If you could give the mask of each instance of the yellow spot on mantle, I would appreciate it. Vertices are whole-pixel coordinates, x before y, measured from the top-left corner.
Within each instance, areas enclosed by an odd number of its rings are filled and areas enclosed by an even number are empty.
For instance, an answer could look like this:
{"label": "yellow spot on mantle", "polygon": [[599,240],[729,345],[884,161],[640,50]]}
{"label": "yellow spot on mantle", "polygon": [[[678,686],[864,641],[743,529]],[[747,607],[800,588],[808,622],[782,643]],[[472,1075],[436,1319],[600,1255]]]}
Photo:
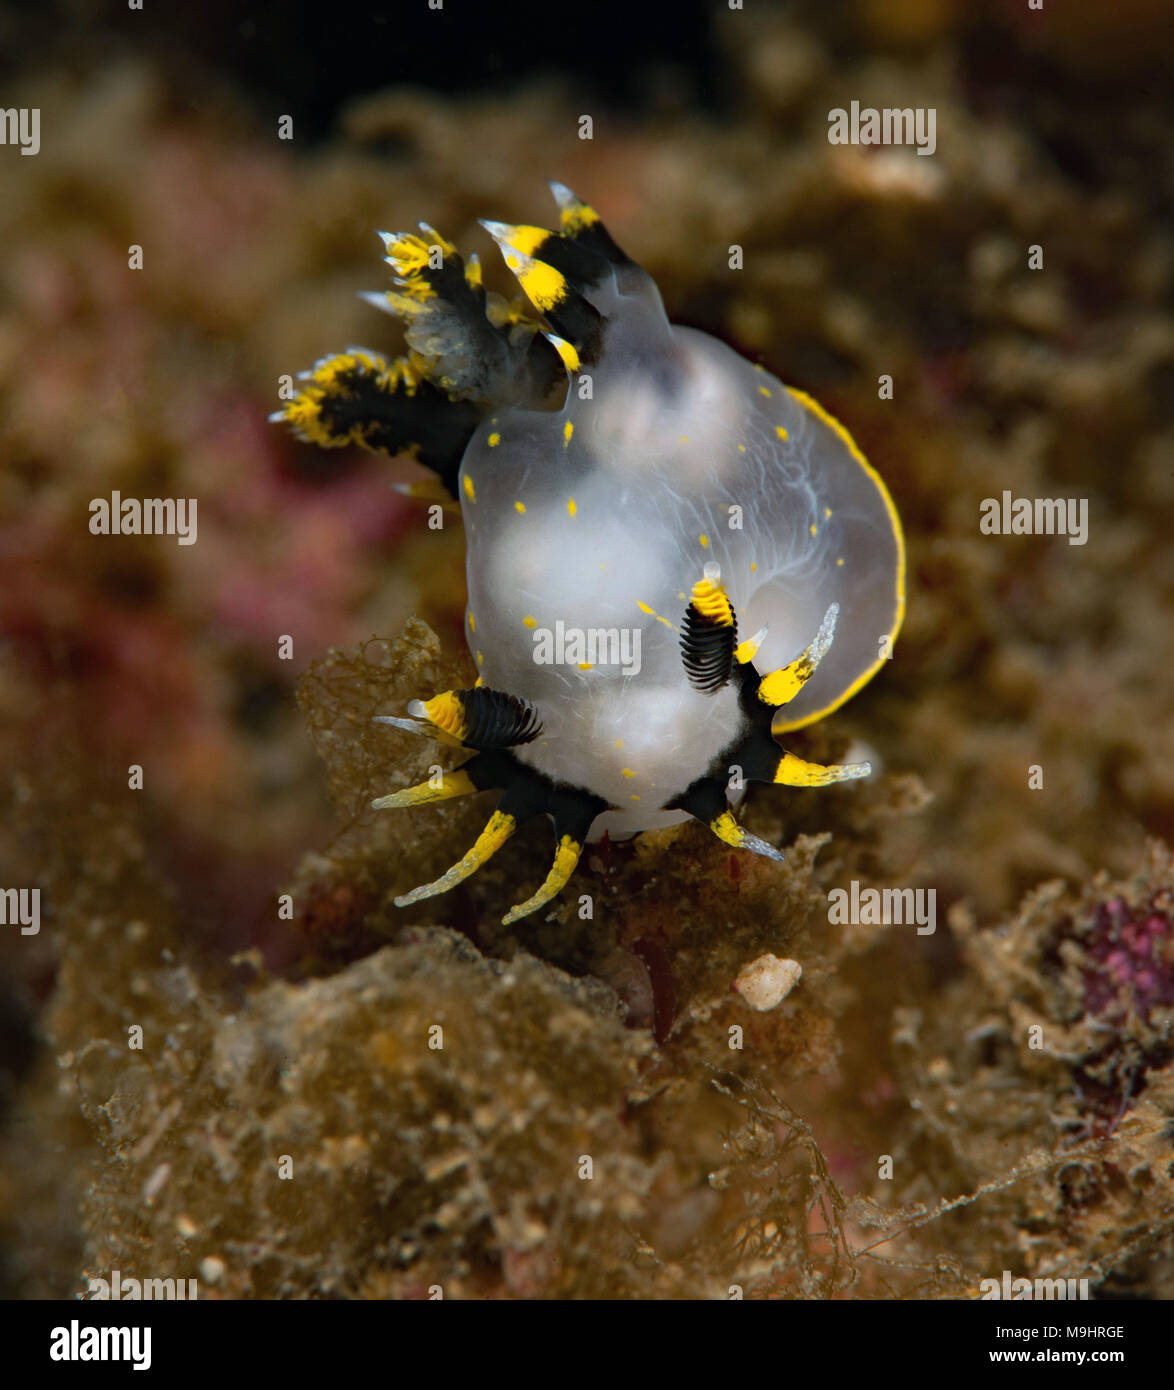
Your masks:
{"label": "yellow spot on mantle", "polygon": [[522,618],[523,623],[527,628],[532,629],[536,627],[537,621],[533,616],[527,615]]}
{"label": "yellow spot on mantle", "polygon": [[824,510],[825,519],[830,519],[832,515],[832,510],[826,506]]}
{"label": "yellow spot on mantle", "polygon": [[784,441],[789,438],[788,432],[783,426],[776,426],[776,433],[779,439]]}
{"label": "yellow spot on mantle", "polygon": [[634,778],[637,774],[631,769],[626,767],[622,769],[622,775],[628,778]]}
{"label": "yellow spot on mantle", "polygon": [[484,657],[482,652],[478,651],[476,654],[476,660],[478,665],[483,664]]}
{"label": "yellow spot on mantle", "polygon": [[564,448],[568,447],[572,436],[574,427],[572,421],[568,419],[565,423],[563,428],[564,442]]}
{"label": "yellow spot on mantle", "polygon": [[817,527],[814,522],[810,524],[809,529],[810,533],[813,537],[817,535]]}
{"label": "yellow spot on mantle", "polygon": [[752,562],[750,567],[752,573],[756,573],[757,569],[757,565],[756,562]]}
{"label": "yellow spot on mantle", "polygon": [[492,432],[488,438],[487,443],[490,448],[496,447],[500,444],[501,436],[499,432]]}
{"label": "yellow spot on mantle", "polygon": [[514,506],[516,511],[520,514],[524,514],[526,509],[524,504],[520,501],[515,501]]}
{"label": "yellow spot on mantle", "polygon": [[707,535],[701,534],[699,537],[699,541],[702,547],[709,547],[709,540]]}
{"label": "yellow spot on mantle", "polygon": [[656,620],[672,630],[676,630],[670,621],[657,613],[652,607],[641,601],[637,601],[637,605],[640,610],[646,614],[653,616]]}
{"label": "yellow spot on mantle", "polygon": [[466,496],[471,502],[475,502],[475,493],[474,484],[470,474],[466,474],[463,480],[463,488]]}
{"label": "yellow spot on mantle", "polygon": [[569,498],[567,504],[567,509],[569,516],[574,517],[577,512],[577,504],[573,498]]}
{"label": "yellow spot on mantle", "polygon": [[738,444],[738,450],[741,454],[746,452],[746,446],[743,444]]}
{"label": "yellow spot on mantle", "polygon": [[770,397],[772,393],[771,393],[770,389],[764,386],[759,386],[759,393],[766,397]]}
{"label": "yellow spot on mantle", "polygon": [[472,612],[468,610],[467,615],[469,626],[471,631],[475,632],[475,619]]}
{"label": "yellow spot on mantle", "polygon": [[623,742],[622,738],[617,738],[614,742],[613,746],[619,749],[623,749]]}
{"label": "yellow spot on mantle", "polygon": [[578,665],[578,669],[582,670],[586,670],[593,669],[593,663],[584,662],[580,662]]}
{"label": "yellow spot on mantle", "polygon": [[836,562],[838,566],[844,566],[844,561],[843,557],[839,557]]}

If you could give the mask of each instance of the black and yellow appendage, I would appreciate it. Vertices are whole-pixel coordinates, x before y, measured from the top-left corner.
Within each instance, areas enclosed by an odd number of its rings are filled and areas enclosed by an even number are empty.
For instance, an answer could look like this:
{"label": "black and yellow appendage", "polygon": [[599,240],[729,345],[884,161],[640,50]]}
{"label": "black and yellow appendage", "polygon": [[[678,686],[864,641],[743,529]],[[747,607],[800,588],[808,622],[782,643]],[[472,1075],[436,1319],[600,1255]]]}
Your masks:
{"label": "black and yellow appendage", "polygon": [[691,682],[700,690],[715,691],[725,685],[736,669],[740,677],[739,701],[744,717],[744,729],[707,772],[668,806],[685,811],[706,825],[725,843],[776,859],[783,858],[773,846],[743,830],[728,809],[727,793],[733,770],[738,768],[742,783],[753,781],[801,787],[824,786],[869,775],[872,767],[867,762],[838,765],[813,764],[779,748],[771,729],[775,710],[793,700],[814,673],[833,642],[838,605],[830,606],[813,641],[787,665],[762,677],[753,667],[753,658],[766,635],[765,629],[741,643],[736,643],[736,619],[720,584],[720,570],[707,565],[704,579],[695,585],[682,634],[682,649]]}
{"label": "black and yellow appendage", "polygon": [[302,387],[270,418],[288,423],[303,440],[324,448],[355,446],[392,455],[408,454],[436,473],[450,496],[455,496],[457,475],[465,447],[481,420],[503,401],[540,402],[566,373],[559,352],[538,333],[536,323],[518,337],[519,314],[488,300],[476,257],[465,264],[453,245],[424,223],[420,235],[381,233],[395,277],[395,289],[363,297],[404,320],[409,352],[394,361],[367,349],[355,348],[323,358],[299,378]]}
{"label": "black and yellow appendage", "polygon": [[668,809],[683,810],[705,825],[721,840],[732,847],[746,850],[782,862],[783,854],[772,845],[747,831],[737,822],[728,807],[727,796],[728,777],[715,776],[716,769],[712,769],[709,773],[698,779],[679,797],[668,803]]}
{"label": "black and yellow appendage", "polygon": [[[552,868],[537,892],[524,902],[513,907],[502,920],[503,925],[509,925],[535,911],[553,899],[565,886],[577,867],[583,848],[583,839],[565,833],[558,837],[558,846]],[[587,834],[584,829],[580,835]]]}
{"label": "black and yellow appendage", "polygon": [[728,684],[737,660],[737,621],[731,604],[721,584],[721,573],[718,564],[710,564],[705,567],[702,579],[694,585],[682,627],[680,640],[682,659],[690,685],[704,693],[714,693]]}
{"label": "black and yellow appendage", "polygon": [[458,768],[443,773],[437,778],[376,799],[370,805],[377,810],[419,806],[472,794],[478,789],[464,768]]}
{"label": "black and yellow appendage", "polygon": [[833,643],[839,606],[833,602],[828,609],[812,642],[788,664],[761,677],[749,663],[745,667],[739,698],[751,728],[738,747],[730,753],[730,761],[742,767],[745,779],[799,787],[825,786],[870,775],[872,766],[866,762],[832,765],[815,764],[781,749],[773,736],[772,725],[776,711],[794,699],[812,677]]}
{"label": "black and yellow appendage", "polygon": [[427,365],[409,357],[391,361],[366,349],[351,349],[322,359],[298,379],[305,383],[295,396],[269,418],[288,423],[302,440],[326,449],[354,446],[391,455],[406,454],[437,473],[449,494],[455,495],[455,482],[461,456],[483,413],[472,403],[453,399],[423,374]]}
{"label": "black and yellow appendage", "polygon": [[323,448],[358,447],[394,455],[406,453],[436,473],[450,496],[454,496],[461,458],[480,421],[506,406],[540,408],[575,372],[598,356],[607,321],[588,296],[608,276],[648,280],[614,243],[595,212],[561,184],[550,185],[560,208],[561,231],[486,222],[539,318],[528,315],[525,300],[509,302],[485,290],[477,257],[464,261],[453,244],[424,222],[417,233],[380,233],[394,277],[394,288],[361,297],[403,320],[409,352],[393,360],[361,347],[324,357],[300,377],[300,390],[270,418],[288,423],[303,440]]}
{"label": "black and yellow appendage", "polygon": [[481,223],[497,242],[508,268],[514,274],[527,298],[553,332],[546,335],[559,351],[570,372],[598,360],[607,324],[605,313],[593,302],[600,287],[621,285],[627,293],[638,284],[652,288],[648,275],[617,246],[606,230],[597,212],[559,182],[549,183],[560,212],[560,228],[557,232],[536,226],[487,221]]}
{"label": "black and yellow appendage", "polygon": [[493,814],[471,849],[460,860],[438,879],[395,898],[396,906],[405,907],[427,898],[447,892],[484,865],[512,835],[517,827],[517,818],[498,808]]}
{"label": "black and yellow appendage", "polygon": [[482,685],[468,690],[443,692],[427,701],[413,700],[408,705],[409,719],[392,716],[376,716],[377,721],[413,732],[424,732],[449,745],[482,751],[494,749],[501,750],[531,742],[541,733],[541,722],[533,705],[525,700]]}
{"label": "black and yellow appendage", "polygon": [[820,662],[832,644],[839,610],[838,604],[833,603],[828,609],[815,639],[798,656],[785,666],[762,677],[757,688],[757,698],[767,705],[777,709],[791,702],[815,672]]}
{"label": "black and yellow appendage", "polygon": [[416,806],[491,789],[503,790],[498,806],[471,849],[441,877],[394,899],[401,908],[450,890],[485,864],[522,824],[545,812],[553,818],[557,847],[553,865],[543,884],[529,899],[511,909],[503,921],[507,926],[542,907],[562,890],[577,866],[590,825],[608,803],[585,791],[557,784],[519,761],[510,750],[541,735],[541,723],[535,708],[527,701],[483,686],[463,691],[446,691],[426,701],[411,701],[408,719],[381,715],[377,720],[413,732],[425,733],[449,745],[476,750],[475,756],[462,766],[431,780],[372,801],[374,809]]}
{"label": "black and yellow appendage", "polygon": [[576,363],[592,363],[598,359],[603,337],[603,317],[582,292],[605,268],[593,254],[577,246],[574,241],[541,227],[508,224],[486,220],[481,223],[498,243],[507,266],[516,277],[525,295],[561,339],[573,344]]}

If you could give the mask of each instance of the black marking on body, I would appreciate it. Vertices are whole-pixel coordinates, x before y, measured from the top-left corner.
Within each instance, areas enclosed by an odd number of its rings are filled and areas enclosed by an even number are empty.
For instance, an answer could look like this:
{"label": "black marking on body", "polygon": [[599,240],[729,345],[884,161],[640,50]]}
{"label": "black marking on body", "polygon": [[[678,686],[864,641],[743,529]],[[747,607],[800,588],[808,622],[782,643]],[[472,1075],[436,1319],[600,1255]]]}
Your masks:
{"label": "black marking on body", "polygon": [[541,813],[549,814],[557,823],[582,824],[585,817],[587,828],[596,816],[609,809],[607,800],[580,787],[557,781],[522,763],[510,751],[498,748],[481,751],[461,767],[478,790],[504,789],[504,796],[497,809],[513,814],[520,826]]}

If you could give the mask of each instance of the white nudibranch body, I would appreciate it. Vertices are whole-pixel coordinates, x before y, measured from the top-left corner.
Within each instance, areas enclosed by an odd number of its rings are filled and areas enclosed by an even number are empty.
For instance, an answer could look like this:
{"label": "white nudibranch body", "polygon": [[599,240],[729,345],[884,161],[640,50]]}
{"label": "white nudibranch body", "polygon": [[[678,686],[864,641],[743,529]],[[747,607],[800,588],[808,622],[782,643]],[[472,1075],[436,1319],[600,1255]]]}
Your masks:
{"label": "white nudibranch body", "polygon": [[317,364],[306,392],[281,413],[311,439],[417,451],[459,498],[467,534],[468,640],[479,674],[476,688],[434,696],[385,721],[426,731],[477,751],[439,790],[423,786],[382,798],[375,805],[406,805],[496,786],[504,795],[478,843],[445,877],[396,901],[412,902],[460,882],[532,814],[551,814],[558,844],[554,867],[538,893],[507,915],[508,922],[546,903],[567,882],[585,840],[664,826],[694,815],[730,844],[782,857],[735,822],[728,804],[746,780],[815,786],[868,774],[868,764],[823,767],[785,753],[773,736],[819,719],[853,695],[890,655],[904,609],[904,551],[899,517],[885,486],[844,429],[815,402],[700,331],[670,325],[653,281],[615,246],[594,212],[560,185],[552,185],[561,210],[561,231],[486,223],[541,318],[537,325],[483,294],[478,271],[428,227],[425,237],[386,238],[402,290],[389,293],[390,308],[409,319],[410,358],[390,365],[360,349]]}
{"label": "white nudibranch body", "polygon": [[[892,502],[843,431],[813,404],[704,333],[672,326],[640,305],[640,334],[627,335],[591,369],[591,397],[583,399],[572,380],[561,412],[506,411],[481,425],[463,456],[461,498],[467,533],[469,606],[477,625],[469,640],[485,684],[529,700],[542,713],[543,733],[516,756],[550,777],[588,788],[612,803],[592,831],[632,832],[685,819],[687,812],[663,810],[731,744],[742,725],[738,689],[732,682],[710,694],[695,689],[684,676],[678,627],[694,583],[715,563],[741,632],[769,629],[754,664],[768,672],[799,655],[816,634],[831,604],[840,604],[833,643],[809,681],[786,707],[783,727],[795,727],[838,705],[876,670],[899,618],[898,566],[900,543]],[[567,659],[567,632],[594,634],[591,665]],[[629,304],[617,293],[603,307],[610,324],[622,323]],[[563,631],[562,662],[551,662],[543,634],[559,632]]]}

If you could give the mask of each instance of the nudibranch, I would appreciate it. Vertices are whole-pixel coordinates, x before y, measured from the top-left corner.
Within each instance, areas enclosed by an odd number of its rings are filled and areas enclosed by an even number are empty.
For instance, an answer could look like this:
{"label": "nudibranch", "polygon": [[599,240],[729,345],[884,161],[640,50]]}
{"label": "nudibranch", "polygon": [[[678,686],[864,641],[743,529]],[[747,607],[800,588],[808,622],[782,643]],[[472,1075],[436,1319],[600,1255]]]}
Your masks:
{"label": "nudibranch", "polygon": [[670,325],[653,279],[619,249],[592,208],[554,182],[560,229],[483,221],[533,309],[485,291],[479,265],[422,222],[419,234],[382,234],[396,287],[364,297],[405,321],[407,353],[395,360],[358,347],[318,361],[277,415],[313,444],[407,454],[430,468],[461,510],[467,534],[468,640],[479,674],[472,689],[437,692],[382,720],[472,752],[463,764],[438,779],[379,798],[375,808],[406,807],[495,788],[501,799],[472,848],[442,877],[395,900],[401,907],[447,890],[474,872],[525,822],[544,812],[554,821],[554,864],[540,888],[503,918],[507,925],[548,903],[568,883],[587,841],[698,819],[729,845],[779,859],[779,850],[743,829],[730,810],[750,780],[811,788],[870,774],[868,762],[821,766],[783,750],[775,736],[819,720],[862,688],[890,654],[904,611],[904,544],[891,495],[844,427],[815,402],[701,331]]}

